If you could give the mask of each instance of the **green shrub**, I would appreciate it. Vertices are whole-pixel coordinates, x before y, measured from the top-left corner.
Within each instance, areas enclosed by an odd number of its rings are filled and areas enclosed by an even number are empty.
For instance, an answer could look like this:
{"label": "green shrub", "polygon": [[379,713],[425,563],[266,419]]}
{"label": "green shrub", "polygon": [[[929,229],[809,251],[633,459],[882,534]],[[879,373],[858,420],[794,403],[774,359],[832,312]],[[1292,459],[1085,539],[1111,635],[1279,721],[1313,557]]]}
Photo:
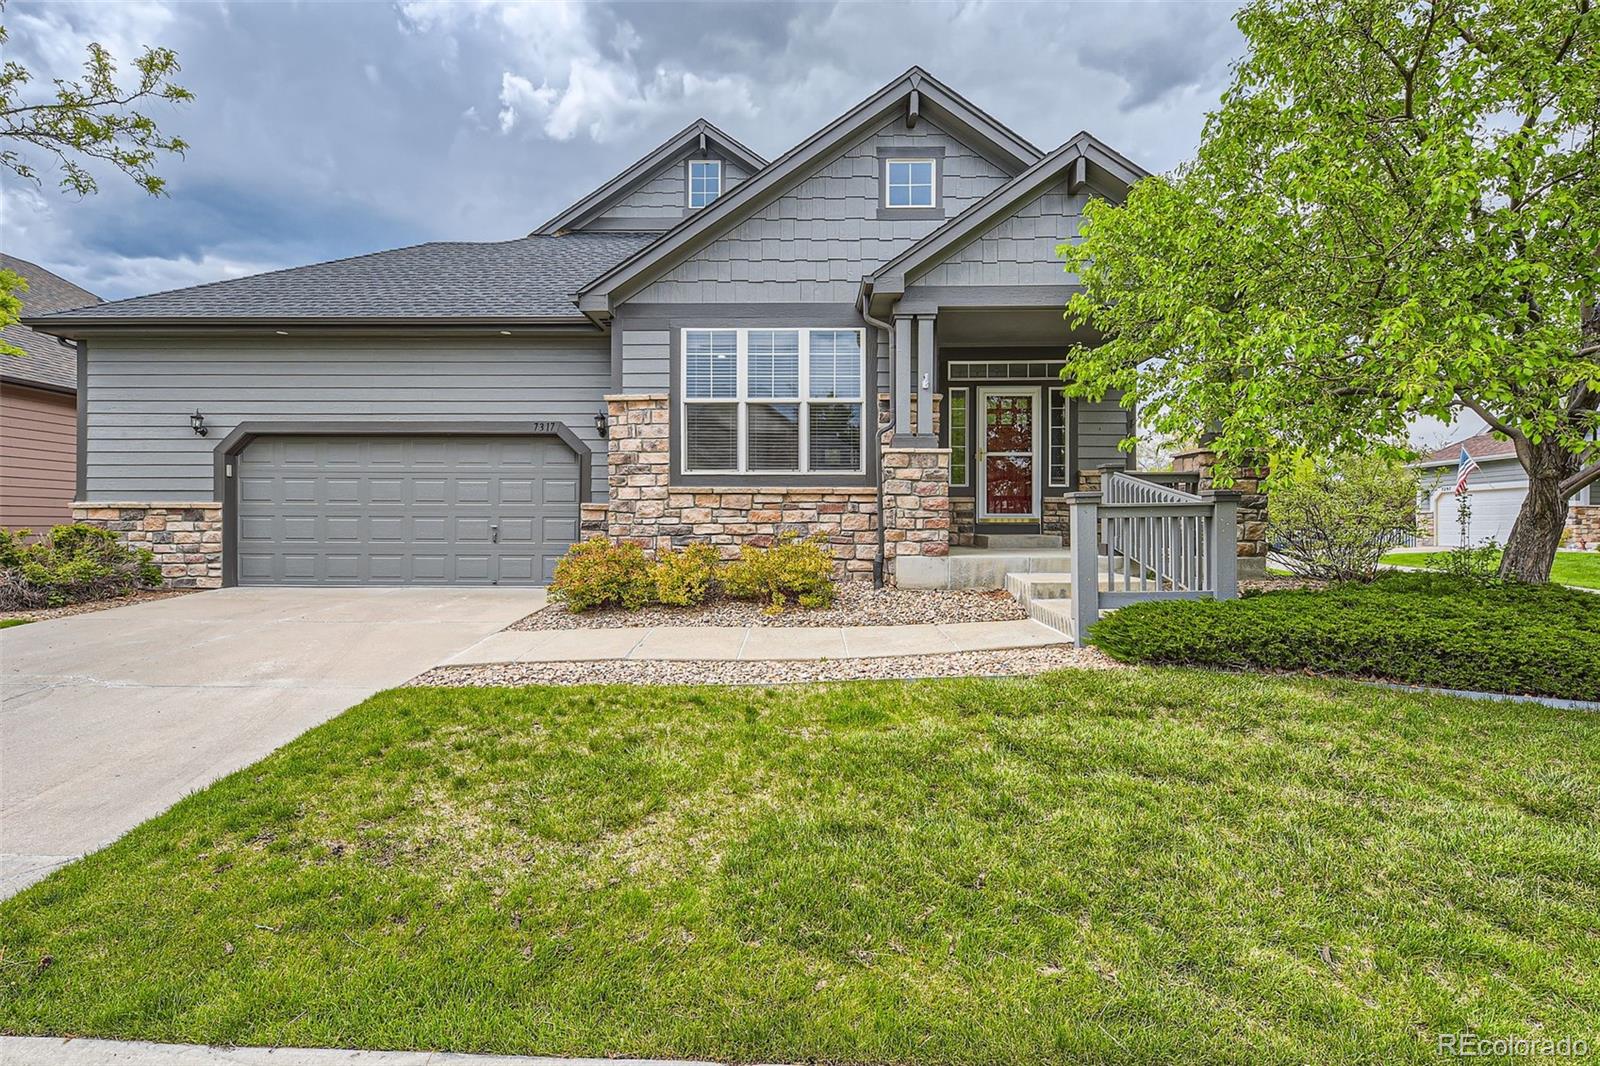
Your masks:
{"label": "green shrub", "polygon": [[160,586],[163,577],[149,550],[127,548],[110,530],[83,524],[56,525],[46,536],[34,539],[31,530],[0,531],[0,609],[9,610],[59,606],[123,596],[139,589]]}
{"label": "green shrub", "polygon": [[764,548],[749,544],[742,546],[739,558],[724,567],[721,576],[723,588],[731,597],[764,601],[772,611],[780,611],[791,602],[810,608],[824,607],[832,603],[834,598],[833,563],[825,538],[820,536],[802,539],[795,533],[783,533],[770,547]]}
{"label": "green shrub", "polygon": [[1558,586],[1476,582],[1438,573],[1394,573],[1366,585],[1345,584],[1318,591],[1282,591],[1231,601],[1159,601],[1123,607],[1090,627],[1089,640],[1117,659],[1133,662],[1317,672],[1460,689],[1600,700],[1600,596]]}
{"label": "green shrub", "polygon": [[1381,458],[1344,457],[1318,460],[1303,459],[1289,465],[1273,483],[1268,497],[1269,537],[1279,557],[1298,575],[1329,581],[1369,580],[1377,573],[1380,556],[1414,533],[1418,478],[1415,471]]}
{"label": "green shrub", "polygon": [[714,586],[719,557],[716,549],[708,544],[691,544],[682,549],[660,552],[650,571],[656,601],[667,606],[695,606],[704,602]]}
{"label": "green shrub", "polygon": [[650,603],[655,595],[649,560],[638,545],[624,542],[615,544],[605,538],[595,538],[572,546],[556,567],[550,591],[552,597],[576,612],[605,607],[639,608]]}

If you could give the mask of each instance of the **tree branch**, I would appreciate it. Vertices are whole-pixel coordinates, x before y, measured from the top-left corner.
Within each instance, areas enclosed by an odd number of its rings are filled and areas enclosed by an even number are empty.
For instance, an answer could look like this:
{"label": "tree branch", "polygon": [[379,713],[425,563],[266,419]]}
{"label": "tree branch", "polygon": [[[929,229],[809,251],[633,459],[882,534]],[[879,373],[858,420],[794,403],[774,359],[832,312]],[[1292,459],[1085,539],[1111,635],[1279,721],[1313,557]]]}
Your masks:
{"label": "tree branch", "polygon": [[1455,392],[1456,397],[1466,406],[1477,414],[1492,428],[1504,434],[1514,442],[1519,441],[1527,441],[1525,435],[1497,417],[1492,413],[1479,401],[1457,388]]}
{"label": "tree branch", "polygon": [[1559,483],[1559,491],[1564,499],[1569,499],[1585,487],[1600,481],[1600,461],[1583,468]]}

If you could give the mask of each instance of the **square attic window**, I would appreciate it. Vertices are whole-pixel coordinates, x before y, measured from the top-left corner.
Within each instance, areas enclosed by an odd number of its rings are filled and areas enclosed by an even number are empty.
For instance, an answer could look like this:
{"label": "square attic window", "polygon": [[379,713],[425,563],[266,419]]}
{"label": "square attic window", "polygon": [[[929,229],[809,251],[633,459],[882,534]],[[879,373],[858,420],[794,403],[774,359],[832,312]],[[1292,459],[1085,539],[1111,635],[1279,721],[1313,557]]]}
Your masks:
{"label": "square attic window", "polygon": [[688,165],[688,206],[692,209],[698,209],[708,205],[721,195],[722,187],[722,165],[720,160],[689,160]]}
{"label": "square attic window", "polygon": [[937,206],[936,183],[936,162],[932,159],[892,159],[885,160],[884,183],[884,205],[889,208],[932,208]]}

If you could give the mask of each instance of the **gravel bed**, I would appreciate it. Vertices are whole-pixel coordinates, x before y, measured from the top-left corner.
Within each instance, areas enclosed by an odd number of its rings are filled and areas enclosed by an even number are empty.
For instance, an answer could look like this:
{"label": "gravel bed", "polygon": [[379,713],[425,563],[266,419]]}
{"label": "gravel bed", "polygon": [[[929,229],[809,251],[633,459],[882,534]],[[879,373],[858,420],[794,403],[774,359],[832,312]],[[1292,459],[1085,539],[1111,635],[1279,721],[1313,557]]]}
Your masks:
{"label": "gravel bed", "polygon": [[128,595],[113,599],[93,601],[59,607],[0,611],[0,619],[22,619],[36,621],[82,614],[117,608],[143,602],[172,598],[190,594],[200,590],[190,589],[156,589],[137,591]]}
{"label": "gravel bed", "polygon": [[508,627],[514,630],[558,630],[666,626],[725,626],[822,627],[1021,620],[1028,616],[1004,590],[905,590],[889,587],[879,589],[864,580],[840,583],[833,606],[819,609],[790,608],[777,615],[766,614],[758,603],[722,599],[696,608],[650,607],[633,611],[614,609],[575,613],[556,602]]}
{"label": "gravel bed", "polygon": [[876,658],[806,661],[690,661],[622,660],[603,662],[523,663],[438,667],[411,680],[407,685],[445,687],[607,684],[686,684],[759,685],[862,680],[1031,675],[1066,668],[1093,669],[1126,668],[1093,648],[1055,647]]}
{"label": "gravel bed", "polygon": [[1299,590],[1320,590],[1327,587],[1328,582],[1310,578],[1286,575],[1270,575],[1264,578],[1240,579],[1238,583],[1239,592],[1265,592]]}

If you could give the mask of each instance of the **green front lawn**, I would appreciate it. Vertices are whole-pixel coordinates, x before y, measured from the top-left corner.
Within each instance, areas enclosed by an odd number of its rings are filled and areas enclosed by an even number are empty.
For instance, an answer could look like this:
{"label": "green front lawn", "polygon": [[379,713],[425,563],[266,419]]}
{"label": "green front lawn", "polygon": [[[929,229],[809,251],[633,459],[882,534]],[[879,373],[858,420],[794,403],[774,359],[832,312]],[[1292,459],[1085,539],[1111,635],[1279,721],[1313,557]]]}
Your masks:
{"label": "green front lawn", "polygon": [[[1600,589],[1600,552],[1572,551],[1558,551],[1551,575],[1552,582],[1592,589]],[[1435,569],[1443,569],[1449,550],[1430,549],[1387,552],[1381,559],[1384,564]],[[1493,556],[1497,566],[1499,555],[1497,551]]]}
{"label": "green front lawn", "polygon": [[33,620],[21,618],[9,618],[7,619],[0,619],[0,629],[10,628],[27,624]]}
{"label": "green front lawn", "polygon": [[740,689],[650,687],[398,690],[379,695],[0,906],[0,1031],[215,1043],[895,1063],[1138,1062],[1434,1062],[1436,1033],[1594,1037],[1600,1011],[1600,715],[1371,690],[1353,685],[1178,671],[1066,672],[1041,678]]}

